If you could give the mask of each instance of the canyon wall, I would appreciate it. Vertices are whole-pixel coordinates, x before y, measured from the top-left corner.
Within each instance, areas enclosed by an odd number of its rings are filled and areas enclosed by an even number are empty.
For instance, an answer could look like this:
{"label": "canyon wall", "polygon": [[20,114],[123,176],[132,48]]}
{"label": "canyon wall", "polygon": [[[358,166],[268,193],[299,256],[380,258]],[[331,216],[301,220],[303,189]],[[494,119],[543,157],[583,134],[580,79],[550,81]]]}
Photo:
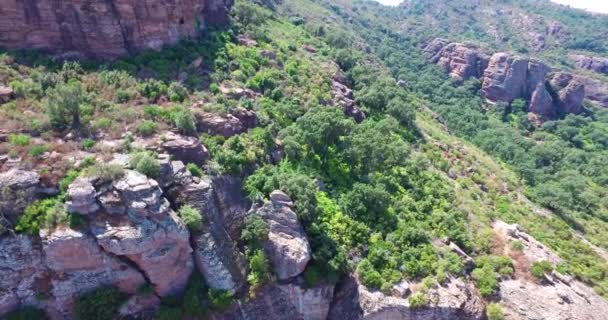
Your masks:
{"label": "canyon wall", "polygon": [[145,49],[160,49],[163,45],[175,43],[183,38],[195,37],[201,29],[209,26],[227,24],[229,17],[229,11],[233,0],[106,0],[102,1],[84,0],[2,0],[0,4],[0,47],[11,48],[33,48],[46,50],[52,53],[66,53],[95,58],[112,58],[136,53]]}

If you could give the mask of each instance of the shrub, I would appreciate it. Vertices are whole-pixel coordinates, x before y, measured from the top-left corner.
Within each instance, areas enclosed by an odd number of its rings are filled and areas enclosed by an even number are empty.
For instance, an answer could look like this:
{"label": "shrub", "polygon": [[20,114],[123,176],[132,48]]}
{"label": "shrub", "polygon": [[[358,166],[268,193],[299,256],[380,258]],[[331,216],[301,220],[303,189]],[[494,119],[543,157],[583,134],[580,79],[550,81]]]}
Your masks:
{"label": "shrub", "polygon": [[251,215],[245,219],[244,226],[241,232],[241,239],[243,242],[247,251],[253,252],[255,250],[261,249],[263,245],[263,241],[267,240],[269,229],[267,224],[259,215]]}
{"label": "shrub", "polygon": [[216,310],[224,310],[232,304],[233,299],[233,295],[230,291],[218,289],[210,289],[208,294],[211,307]]}
{"label": "shrub", "polygon": [[66,192],[69,186],[80,174],[80,172],[76,170],[69,170],[59,183],[59,188],[62,193]]}
{"label": "shrub", "polygon": [[8,320],[44,320],[48,318],[43,310],[38,309],[34,307],[25,307],[14,311],[7,314],[3,319]]}
{"label": "shrub", "polygon": [[12,134],[10,135],[9,136],[9,141],[12,145],[17,146],[23,147],[28,146],[31,142],[31,137],[26,135],[20,134]]}
{"label": "shrub", "polygon": [[33,157],[38,157],[44,154],[45,151],[46,153],[47,147],[46,145],[36,145],[31,148],[29,154]]}
{"label": "shrub", "polygon": [[57,224],[67,222],[67,216],[64,210],[62,202],[57,198],[51,198],[49,199],[40,200],[34,202],[25,209],[23,214],[19,218],[15,227],[15,231],[27,233],[31,235],[38,235],[40,229],[56,226]]}
{"label": "shrub", "polygon": [[140,123],[137,129],[140,135],[145,136],[150,136],[154,134],[157,130],[157,125],[154,121],[148,120],[144,120],[144,121]]}
{"label": "shrub", "polygon": [[71,124],[72,128],[78,128],[81,124],[81,105],[85,99],[83,90],[80,82],[74,81],[67,84],[59,85],[47,91],[48,98],[46,106],[46,111],[49,117],[51,125],[57,129],[63,129]]}
{"label": "shrub", "polygon": [[88,138],[85,138],[81,143],[81,145],[82,149],[87,150],[89,150],[93,148],[93,147],[96,143],[96,141],[92,139]]}
{"label": "shrub", "polygon": [[111,320],[116,318],[118,310],[125,297],[117,288],[111,287],[107,287],[105,288],[100,288],[80,296],[75,303],[74,308],[77,319],[84,320]]}
{"label": "shrub", "polygon": [[504,315],[502,309],[500,305],[496,303],[491,303],[487,306],[486,313],[488,320],[502,320],[504,319]]}
{"label": "shrub", "polygon": [[522,242],[518,240],[516,240],[511,242],[511,248],[513,251],[522,252],[524,248],[524,246]]}
{"label": "shrub", "polygon": [[218,85],[214,83],[211,83],[209,87],[210,91],[214,94],[216,94],[220,93],[220,89]]}
{"label": "shrub", "polygon": [[186,88],[181,84],[178,82],[172,82],[169,86],[168,90],[168,94],[170,101],[175,102],[183,102],[188,96],[188,92]]}
{"label": "shrub", "polygon": [[553,266],[549,261],[543,260],[542,261],[538,261],[533,263],[530,269],[530,271],[533,277],[537,279],[543,279],[546,273],[553,271]]}
{"label": "shrub", "polygon": [[429,300],[425,293],[419,292],[417,292],[410,296],[408,300],[411,309],[417,309],[425,307],[429,305]]}
{"label": "shrub", "polygon": [[123,177],[125,173],[124,169],[121,165],[115,164],[99,163],[84,169],[83,175],[90,177],[94,177],[98,179],[100,183],[105,183],[115,181]]}
{"label": "shrub", "polygon": [[142,152],[137,152],[130,155],[130,164],[131,168],[151,178],[159,177],[160,171],[160,165],[155,154],[151,152],[141,151]]}
{"label": "shrub", "polygon": [[201,231],[203,226],[203,222],[202,217],[199,211],[191,206],[185,205],[179,209],[178,213],[183,222],[193,231]]}
{"label": "shrub", "polygon": [[140,87],[140,93],[151,100],[155,101],[162,96],[167,94],[168,89],[166,85],[162,81],[156,80],[148,80]]}
{"label": "shrub", "polygon": [[196,130],[194,122],[194,118],[189,108],[183,107],[175,114],[174,119],[175,125],[178,130],[183,134],[188,135],[195,134]]}
{"label": "shrub", "polygon": [[247,277],[247,280],[251,287],[252,291],[271,280],[271,276],[270,269],[265,253],[262,249],[258,249],[250,255],[248,257],[249,273]]}
{"label": "shrub", "polygon": [[200,177],[204,174],[203,173],[202,169],[195,164],[193,163],[189,163],[188,162],[187,167],[192,176],[196,177]]}

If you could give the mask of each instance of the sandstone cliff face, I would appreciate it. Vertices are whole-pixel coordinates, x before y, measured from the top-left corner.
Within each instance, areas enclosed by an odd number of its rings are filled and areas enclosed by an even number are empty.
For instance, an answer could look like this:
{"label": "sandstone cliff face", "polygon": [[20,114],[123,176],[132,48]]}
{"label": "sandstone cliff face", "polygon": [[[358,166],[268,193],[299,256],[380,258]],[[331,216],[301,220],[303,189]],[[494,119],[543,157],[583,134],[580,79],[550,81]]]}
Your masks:
{"label": "sandstone cliff face", "polygon": [[147,48],[158,49],[164,45],[176,43],[180,38],[195,37],[199,29],[209,25],[223,24],[227,22],[231,0],[174,0],[170,1],[154,0],[135,1],[131,0],[98,1],[80,0],[45,1],[29,0],[8,0],[0,2],[0,46],[11,48],[36,48],[58,53],[73,52],[96,58],[111,58],[137,52]]}
{"label": "sandstone cliff face", "polygon": [[474,77],[478,78],[482,76],[484,71],[488,65],[489,57],[479,48],[471,44],[455,43],[450,43],[444,39],[435,39],[425,47],[424,52],[431,62],[440,66],[453,78],[464,80]]}
{"label": "sandstone cliff face", "polygon": [[570,55],[569,58],[574,61],[576,67],[589,70],[600,73],[608,74],[608,58],[598,57],[592,57],[581,55]]}

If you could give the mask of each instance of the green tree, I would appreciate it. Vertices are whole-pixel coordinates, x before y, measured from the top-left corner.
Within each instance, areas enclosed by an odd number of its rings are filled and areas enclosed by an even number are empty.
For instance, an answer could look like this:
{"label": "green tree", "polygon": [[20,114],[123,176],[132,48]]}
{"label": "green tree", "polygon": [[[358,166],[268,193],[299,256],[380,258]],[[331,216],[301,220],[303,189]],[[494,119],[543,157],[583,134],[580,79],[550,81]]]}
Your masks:
{"label": "green tree", "polygon": [[70,125],[74,129],[81,127],[81,106],[85,101],[85,96],[80,82],[76,81],[72,81],[66,84],[61,84],[52,89],[47,92],[48,99],[46,105],[46,111],[52,126],[58,129],[63,129]]}

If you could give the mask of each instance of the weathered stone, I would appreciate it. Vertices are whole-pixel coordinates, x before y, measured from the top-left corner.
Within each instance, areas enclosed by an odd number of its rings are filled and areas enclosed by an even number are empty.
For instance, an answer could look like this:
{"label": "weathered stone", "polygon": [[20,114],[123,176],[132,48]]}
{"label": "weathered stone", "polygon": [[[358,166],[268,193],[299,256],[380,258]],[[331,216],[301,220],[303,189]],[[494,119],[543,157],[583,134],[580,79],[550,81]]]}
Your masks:
{"label": "weathered stone", "polygon": [[12,169],[8,171],[0,173],[0,214],[10,221],[14,223],[18,215],[20,215],[27,206],[44,195],[40,183],[40,178],[37,172],[29,171],[25,171],[17,169]]}
{"label": "weathered stone", "polygon": [[218,24],[227,24],[229,17],[229,12],[232,0],[213,0],[209,1],[195,0],[166,1],[152,0],[134,1],[130,0],[89,2],[81,0],[57,1],[27,1],[7,1],[2,5],[3,18],[0,22],[0,46],[11,48],[37,48],[59,53],[72,52],[96,58],[112,58],[123,55],[132,54],[145,49],[160,49],[163,45],[177,43],[181,38],[196,37],[199,32],[199,27]]}
{"label": "weathered stone", "polygon": [[223,220],[218,208],[211,179],[204,178],[176,190],[176,198],[174,202],[180,206],[187,205],[191,206],[199,211],[204,221],[202,230],[193,234],[194,258],[197,268],[201,273],[210,287],[235,292],[239,291],[244,285],[246,264],[243,255],[238,251],[224,227]]}
{"label": "weathered stone", "polygon": [[197,131],[204,132],[213,135],[221,135],[225,137],[230,137],[247,131],[248,127],[235,116],[231,114],[222,115],[213,113],[203,112],[196,112],[195,115]]}
{"label": "weathered stone", "polygon": [[2,104],[8,102],[14,98],[13,88],[2,86],[0,84],[0,104]]}
{"label": "weathered stone", "polygon": [[100,287],[109,286],[115,286],[123,292],[133,294],[145,283],[144,277],[134,268],[103,251],[93,238],[81,232],[65,228],[61,228],[53,231],[43,230],[41,234],[45,259],[45,265],[52,271],[50,297],[46,303],[50,313],[62,315],[68,318],[72,313],[72,307],[76,297],[84,293]]}
{"label": "weathered stone", "polygon": [[576,76],[576,79],[580,82],[585,86],[585,98],[590,101],[598,104],[604,107],[608,107],[608,83],[590,77]]}
{"label": "weathered stone", "polygon": [[80,177],[73,181],[69,186],[67,192],[68,197],[67,208],[69,212],[77,213],[83,215],[87,215],[95,212],[100,208],[96,200],[96,191],[92,183],[88,179]]}
{"label": "weathered stone", "polygon": [[213,178],[213,187],[218,210],[222,218],[224,227],[234,242],[239,241],[244,220],[247,215],[248,211],[251,206],[251,202],[247,198],[242,189],[242,181],[240,178],[229,176],[217,176]]}
{"label": "weathered stone", "polygon": [[557,111],[554,105],[553,100],[550,94],[546,89],[545,84],[538,84],[531,97],[529,105],[529,111],[535,114],[540,115],[544,117],[549,119],[553,118],[557,116]]}
{"label": "weathered stone", "polygon": [[435,39],[425,47],[424,52],[431,62],[443,68],[453,78],[464,80],[474,77],[478,78],[482,76],[484,71],[488,65],[489,57],[478,47],[472,44],[456,43],[449,43],[444,39]]}
{"label": "weathered stone", "polygon": [[600,57],[592,57],[581,55],[573,54],[568,57],[575,62],[576,67],[583,69],[591,70],[595,72],[601,73],[608,74],[608,58]]}
{"label": "weathered stone", "polygon": [[311,257],[311,249],[303,229],[299,222],[296,214],[291,209],[292,204],[291,200],[287,195],[280,191],[274,191],[271,196],[272,200],[266,203],[261,207],[255,210],[254,214],[261,216],[267,223],[269,227],[268,239],[266,243],[265,248],[274,270],[277,275],[278,279],[283,280],[296,276],[302,273]]}
{"label": "weathered stone", "polygon": [[423,308],[411,309],[408,300],[402,298],[387,296],[380,292],[372,292],[362,285],[353,277],[347,277],[338,284],[328,317],[329,320],[351,319],[356,320],[382,320],[386,319],[397,320],[423,319],[448,320],[464,320],[485,319],[485,305],[482,299],[476,295],[472,284],[464,282],[458,279],[452,279],[444,286],[430,289],[428,294],[431,305]]}
{"label": "weathered stone", "polygon": [[124,318],[145,319],[153,319],[154,315],[157,311],[160,305],[160,299],[156,295],[152,294],[143,295],[141,294],[131,296],[120,308],[119,311],[119,315]]}
{"label": "weathered stone", "polygon": [[162,144],[162,148],[175,159],[187,163],[193,163],[202,166],[210,157],[207,150],[200,142],[198,138],[179,135],[169,131],[165,136],[165,140]]}
{"label": "weathered stone", "polygon": [[354,99],[353,91],[345,84],[346,82],[341,75],[337,74],[333,77],[331,83],[332,91],[333,105],[341,107],[344,111],[344,113],[352,118],[357,122],[361,122],[366,119],[366,115],[358,108]]}
{"label": "weathered stone", "polygon": [[[528,82],[528,60],[516,57],[513,57],[506,53],[496,53],[491,58],[488,66],[484,72],[483,87],[482,86],[483,93],[487,100],[493,103],[500,101],[509,103],[518,98],[526,98]],[[542,77],[533,77],[537,79]]]}
{"label": "weathered stone", "polygon": [[97,214],[91,226],[91,230],[104,250],[119,256],[124,256],[136,264],[146,275],[149,280],[155,287],[155,291],[161,296],[173,295],[182,291],[185,287],[193,269],[192,252],[189,242],[189,232],[170,208],[167,200],[163,196],[157,182],[133,171],[127,171],[124,177],[113,185],[114,189],[120,197],[127,210],[127,215],[118,216],[114,215]]}
{"label": "weathered stone", "polygon": [[580,114],[583,110],[583,102],[585,95],[585,87],[583,83],[579,81],[571,74],[563,72],[560,72],[553,74],[550,80],[550,84],[552,88],[556,93],[559,98],[558,103],[559,113],[563,115],[566,114]]}

